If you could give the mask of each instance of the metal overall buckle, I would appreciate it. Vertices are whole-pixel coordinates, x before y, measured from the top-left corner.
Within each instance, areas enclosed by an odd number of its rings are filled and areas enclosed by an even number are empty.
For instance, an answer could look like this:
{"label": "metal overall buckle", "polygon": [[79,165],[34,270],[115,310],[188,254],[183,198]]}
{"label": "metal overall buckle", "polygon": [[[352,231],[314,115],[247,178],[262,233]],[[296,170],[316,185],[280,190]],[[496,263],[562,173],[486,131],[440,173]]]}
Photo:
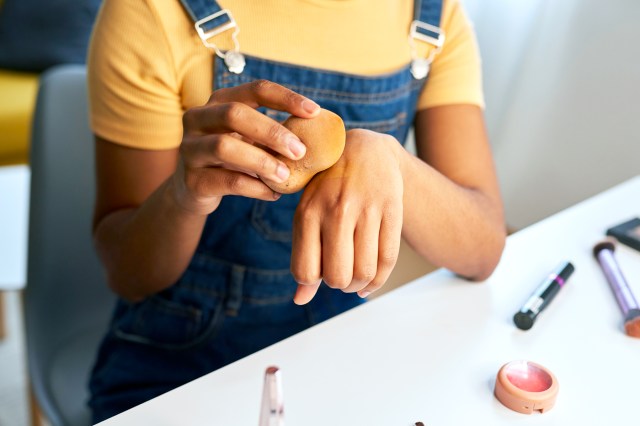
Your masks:
{"label": "metal overall buckle", "polygon": [[[445,40],[445,36],[442,29],[433,25],[415,20],[410,25],[409,41],[412,59],[411,70],[413,77],[419,80],[426,78],[430,70],[431,64],[436,56],[441,50]],[[418,57],[415,40],[427,43],[433,46],[427,58],[422,58]],[[435,37],[432,36],[424,32],[426,32],[437,35]]]}
{"label": "metal overall buckle", "polygon": [[[197,21],[195,24],[195,28],[204,45],[209,48],[214,50],[217,56],[223,59],[229,71],[236,74],[242,73],[246,64],[245,58],[239,51],[239,43],[237,39],[239,28],[230,11],[226,9],[222,10]],[[214,43],[209,41],[213,37],[233,28],[232,39],[234,47],[226,52],[222,52]],[[204,30],[203,25],[225,15],[229,18],[227,22],[207,31]]]}

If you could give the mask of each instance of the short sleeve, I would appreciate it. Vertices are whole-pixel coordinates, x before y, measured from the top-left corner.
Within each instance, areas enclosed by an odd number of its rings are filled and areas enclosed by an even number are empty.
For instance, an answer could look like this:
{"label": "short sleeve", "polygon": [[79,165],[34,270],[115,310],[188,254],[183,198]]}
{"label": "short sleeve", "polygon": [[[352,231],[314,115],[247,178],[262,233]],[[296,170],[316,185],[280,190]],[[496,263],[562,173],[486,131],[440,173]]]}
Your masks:
{"label": "short sleeve", "polygon": [[152,7],[145,1],[105,0],[99,14],[91,39],[88,60],[88,78],[91,126],[95,134],[109,141],[130,147],[144,149],[169,149],[177,147],[181,142],[183,109],[181,103],[179,85],[171,52],[165,33]]}
{"label": "short sleeve", "polygon": [[444,8],[442,22],[442,26],[445,36],[445,42],[441,51],[435,58],[431,69],[429,78],[419,98],[418,109],[423,109],[436,106],[455,104],[471,104],[484,107],[484,102],[480,54],[472,24],[467,17],[462,5],[458,0],[446,0]]}

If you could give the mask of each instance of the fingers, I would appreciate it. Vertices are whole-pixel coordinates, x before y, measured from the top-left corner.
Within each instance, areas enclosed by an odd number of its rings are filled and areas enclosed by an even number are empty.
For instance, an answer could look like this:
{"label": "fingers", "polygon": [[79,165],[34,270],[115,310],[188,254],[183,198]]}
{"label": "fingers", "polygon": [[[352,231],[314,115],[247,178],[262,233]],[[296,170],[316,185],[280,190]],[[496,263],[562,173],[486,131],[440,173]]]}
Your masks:
{"label": "fingers", "polygon": [[378,244],[377,265],[377,271],[374,279],[363,289],[358,292],[359,297],[366,297],[373,292],[381,288],[388,279],[396,263],[399,254],[402,225],[402,203],[395,203],[393,208],[387,208],[383,213],[380,228]]}
{"label": "fingers", "polygon": [[302,158],[306,152],[306,148],[299,138],[281,124],[247,105],[240,102],[231,102],[213,106],[206,106],[192,109],[186,112],[183,119],[185,129],[195,136],[210,134],[230,133],[235,132],[248,139],[260,144],[294,160]]}
{"label": "fingers", "polygon": [[378,243],[380,236],[380,232],[381,212],[375,209],[365,209],[361,217],[356,226],[354,237],[354,250],[355,254],[354,258],[353,277],[351,284],[343,291],[347,292],[357,292],[363,289],[369,285],[377,275],[378,251]]}
{"label": "fingers", "polygon": [[214,167],[221,167],[263,177],[276,182],[283,182],[289,177],[290,171],[284,163],[262,149],[239,139],[230,134],[215,134],[202,136],[186,141],[181,147],[181,154],[189,168]]}
{"label": "fingers", "polygon": [[279,198],[280,194],[274,192],[261,181],[244,173],[220,168],[200,168],[193,171],[187,175],[185,180],[191,194],[197,199],[205,199],[213,197],[219,197],[227,195],[236,195],[268,201],[273,201]]}
{"label": "fingers", "polygon": [[353,277],[354,257],[354,236],[355,222],[358,217],[351,212],[347,203],[346,205],[337,206],[333,211],[331,216],[325,220],[322,232],[322,276],[324,281],[329,287],[343,290],[350,286]]}
{"label": "fingers", "polygon": [[254,109],[261,106],[288,112],[295,115],[309,118],[319,113],[320,107],[312,101],[280,85],[264,80],[259,80],[254,82],[231,88],[220,89],[214,92],[209,101],[205,106],[188,110],[183,117],[183,125],[185,136],[199,136],[207,134],[232,133],[238,133],[242,139],[251,140],[269,149],[293,160],[298,160],[306,154],[306,148],[299,138],[281,124]]}
{"label": "fingers", "polygon": [[253,108],[257,108],[261,106],[277,110],[288,112],[291,114],[305,118],[310,118],[319,113],[320,107],[313,101],[297,93],[278,84],[265,80],[256,80],[256,81],[235,87],[222,89],[215,91],[209,102],[216,103],[241,102]]}
{"label": "fingers", "polygon": [[274,155],[278,153],[293,160],[298,160],[306,154],[306,148],[299,138],[278,122],[255,110],[259,106],[285,111],[301,117],[311,117],[320,113],[320,107],[310,100],[282,86],[263,80],[214,92],[207,104],[202,107],[189,109],[183,116],[183,142],[180,148],[182,160],[178,169],[180,183],[190,190],[187,198],[199,204],[211,202],[211,198],[231,194],[272,201],[280,197],[254,177],[258,176],[272,182],[284,182],[289,178],[290,172],[286,165]]}
{"label": "fingers", "polygon": [[321,245],[320,227],[318,218],[308,210],[298,207],[294,219],[292,246],[291,268],[291,272],[294,278],[299,285],[294,300],[295,303],[301,305],[308,303],[315,295],[322,280],[321,269],[321,256],[322,252]]}
{"label": "fingers", "polygon": [[381,211],[374,209],[365,209],[359,216],[351,216],[344,212],[324,221],[325,225],[320,233],[316,221],[309,220],[301,226],[299,220],[294,227],[292,262],[292,272],[299,286],[293,301],[298,304],[307,304],[315,295],[322,280],[330,287],[350,293],[357,292],[360,297],[366,297],[383,286],[388,279],[396,263],[399,251],[402,225],[402,205],[398,202],[399,206],[394,210]]}

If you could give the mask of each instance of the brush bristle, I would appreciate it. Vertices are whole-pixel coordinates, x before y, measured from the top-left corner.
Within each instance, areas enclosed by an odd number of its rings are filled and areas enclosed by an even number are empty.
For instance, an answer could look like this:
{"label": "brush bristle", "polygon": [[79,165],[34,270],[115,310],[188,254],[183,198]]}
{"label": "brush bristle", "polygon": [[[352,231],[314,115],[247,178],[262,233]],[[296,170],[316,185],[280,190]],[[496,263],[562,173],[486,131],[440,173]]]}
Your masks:
{"label": "brush bristle", "polygon": [[615,251],[615,246],[613,242],[609,240],[605,240],[596,244],[593,248],[593,255],[597,258],[600,251],[606,249],[611,251]]}

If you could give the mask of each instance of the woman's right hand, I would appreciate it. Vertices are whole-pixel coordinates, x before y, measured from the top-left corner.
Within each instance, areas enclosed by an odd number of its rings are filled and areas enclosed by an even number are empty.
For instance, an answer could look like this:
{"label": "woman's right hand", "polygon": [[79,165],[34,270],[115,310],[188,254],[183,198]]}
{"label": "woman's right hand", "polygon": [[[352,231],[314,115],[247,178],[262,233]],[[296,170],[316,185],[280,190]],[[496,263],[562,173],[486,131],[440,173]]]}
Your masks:
{"label": "woman's right hand", "polygon": [[264,80],[259,80],[239,86],[216,90],[204,106],[190,109],[183,115],[183,136],[177,168],[172,178],[178,205],[193,213],[205,215],[215,211],[224,195],[237,195],[269,201],[277,200],[280,196],[263,183],[258,176],[282,183],[288,178],[290,172],[286,165],[275,157],[275,152],[296,161],[305,155],[305,147],[295,135],[279,123],[256,110],[260,106],[282,111],[304,118],[310,118],[318,114],[320,107],[312,101],[280,85]]}

